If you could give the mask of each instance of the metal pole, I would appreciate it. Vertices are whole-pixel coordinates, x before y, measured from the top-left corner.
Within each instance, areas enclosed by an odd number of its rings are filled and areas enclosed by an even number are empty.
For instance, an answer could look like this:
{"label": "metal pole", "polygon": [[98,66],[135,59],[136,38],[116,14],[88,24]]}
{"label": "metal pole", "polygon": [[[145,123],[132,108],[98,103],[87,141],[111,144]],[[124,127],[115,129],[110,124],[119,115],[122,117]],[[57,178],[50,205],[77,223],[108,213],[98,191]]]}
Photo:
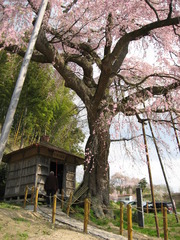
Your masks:
{"label": "metal pole", "polygon": [[148,168],[149,176],[151,191],[153,205],[154,209],[154,213],[155,221],[156,225],[157,237],[160,237],[159,228],[157,214],[155,199],[154,194],[153,184],[152,180],[151,169],[150,165],[149,156],[147,144],[145,130],[144,126],[144,122],[142,122],[142,128],[144,140],[145,148],[147,162]]}
{"label": "metal pole", "polygon": [[28,46],[21,68],[16,84],[11,100],[6,117],[3,127],[0,140],[0,162],[1,162],[8,138],[13,121],[15,113],[18,103],[23,86],[26,75],[30,60],[32,56],[35,45],[38,35],[41,25],[45,12],[48,2],[48,0],[42,0],[41,6],[40,7],[39,12],[30,40]]}

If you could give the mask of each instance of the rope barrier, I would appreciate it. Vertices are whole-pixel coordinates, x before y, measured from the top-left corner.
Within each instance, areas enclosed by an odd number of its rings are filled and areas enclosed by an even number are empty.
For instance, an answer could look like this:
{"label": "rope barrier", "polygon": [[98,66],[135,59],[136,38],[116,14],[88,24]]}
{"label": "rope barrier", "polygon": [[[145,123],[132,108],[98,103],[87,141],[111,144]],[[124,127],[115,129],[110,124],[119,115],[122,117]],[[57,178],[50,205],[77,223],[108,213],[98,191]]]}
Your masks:
{"label": "rope barrier", "polygon": [[[119,211],[120,225],[119,235],[123,235],[123,225],[127,224],[128,234],[128,240],[131,240],[133,231],[135,231],[137,235],[141,235],[141,233],[138,233],[132,226],[132,217],[133,215],[139,213],[137,212],[144,213],[145,216],[149,216],[149,213],[146,213],[144,207],[143,210],[137,209],[137,207],[129,205],[127,205],[127,212],[125,208],[124,207],[123,203],[119,208],[112,207],[106,208],[101,208],[107,211]],[[52,224],[55,224],[55,219],[56,214],[57,202],[62,203],[67,206],[68,210],[67,214],[69,217],[69,213],[70,211],[76,213],[78,212],[77,208],[76,211],[72,206],[84,203],[84,232],[87,233],[87,226],[89,221],[90,213],[90,206],[92,206],[92,203],[87,199],[83,201],[78,200],[74,202],[70,201],[70,199],[72,200],[72,193],[70,197],[70,198],[65,200],[62,200],[58,195],[50,196],[51,200],[53,197],[52,216]],[[48,195],[41,191],[38,192],[38,188],[35,189],[34,186],[30,187],[26,186],[25,190],[24,205],[25,208],[27,202],[28,203],[32,203],[34,199],[34,212],[36,212],[38,208],[43,214],[48,216],[49,220],[50,219],[50,215],[45,212],[38,204],[38,194],[39,194],[44,197],[48,197]],[[163,229],[164,235],[164,239],[167,240],[168,238],[167,216],[167,208],[165,213],[164,214],[165,208],[163,208],[163,214],[159,214],[158,216],[161,220],[163,222],[163,226],[159,229]],[[31,198],[32,199],[28,200],[27,195],[28,197],[28,191],[31,191]],[[150,228],[155,231],[157,227],[153,226]],[[144,239],[148,239],[148,236],[144,236],[143,235]],[[149,229],[149,227],[142,227],[145,229]],[[151,210],[153,211],[152,207]],[[127,217],[127,222],[126,220]]]}

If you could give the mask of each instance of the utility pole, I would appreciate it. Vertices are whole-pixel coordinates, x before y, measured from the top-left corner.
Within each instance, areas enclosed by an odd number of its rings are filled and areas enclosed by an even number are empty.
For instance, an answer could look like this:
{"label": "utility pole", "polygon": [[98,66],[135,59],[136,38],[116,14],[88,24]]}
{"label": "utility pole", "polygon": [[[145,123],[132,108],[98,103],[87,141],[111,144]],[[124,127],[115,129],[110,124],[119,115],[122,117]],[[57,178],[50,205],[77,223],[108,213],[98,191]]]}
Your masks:
{"label": "utility pole", "polygon": [[35,45],[38,35],[43,19],[46,9],[48,2],[48,0],[42,0],[39,11],[31,37],[28,46],[21,68],[16,84],[11,100],[6,117],[2,130],[0,140],[0,162],[1,162],[8,138],[13,121],[16,110],[25,79],[30,61],[32,56]]}

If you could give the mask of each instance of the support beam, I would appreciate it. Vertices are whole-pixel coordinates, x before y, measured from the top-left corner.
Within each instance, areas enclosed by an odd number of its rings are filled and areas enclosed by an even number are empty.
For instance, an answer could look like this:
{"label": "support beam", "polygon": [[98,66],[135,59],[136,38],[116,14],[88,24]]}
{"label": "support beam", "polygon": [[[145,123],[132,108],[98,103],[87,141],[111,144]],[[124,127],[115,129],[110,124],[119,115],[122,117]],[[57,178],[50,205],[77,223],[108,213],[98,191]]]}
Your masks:
{"label": "support beam", "polygon": [[144,140],[145,148],[147,163],[148,168],[149,176],[151,191],[153,205],[154,211],[155,222],[156,224],[157,237],[160,237],[159,228],[157,214],[156,204],[155,202],[154,191],[152,179],[151,169],[150,165],[149,156],[147,143],[146,139],[146,135],[145,131],[144,122],[142,122],[142,129]]}

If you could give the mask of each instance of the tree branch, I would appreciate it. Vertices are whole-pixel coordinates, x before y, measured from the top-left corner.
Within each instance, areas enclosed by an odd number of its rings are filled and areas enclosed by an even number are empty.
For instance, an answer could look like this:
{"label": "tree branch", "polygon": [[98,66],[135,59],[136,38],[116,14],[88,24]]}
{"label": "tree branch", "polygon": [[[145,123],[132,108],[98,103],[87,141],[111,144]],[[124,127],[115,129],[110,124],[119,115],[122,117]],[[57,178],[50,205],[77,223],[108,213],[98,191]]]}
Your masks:
{"label": "tree branch", "polygon": [[150,31],[167,26],[175,25],[179,23],[180,21],[180,16],[177,17],[158,21],[157,21],[146,25],[138,29],[126,34],[121,38],[119,40],[114,48],[114,49],[110,55],[109,60],[111,63],[111,64],[115,62],[119,56],[124,48],[124,46],[128,44],[131,41],[136,40],[144,36],[146,36],[148,35]]}
{"label": "tree branch", "polygon": [[78,1],[79,0],[73,0],[72,3],[70,3],[67,7],[63,7],[66,9],[62,11],[64,12],[62,13],[68,13],[71,9]]}
{"label": "tree branch", "polygon": [[107,21],[106,29],[105,30],[105,34],[106,42],[104,50],[104,56],[108,55],[110,53],[112,42],[112,38],[111,34],[112,28],[112,15],[113,14],[109,13]]}
{"label": "tree branch", "polygon": [[153,11],[155,14],[158,21],[160,20],[156,10],[152,5],[153,4],[149,4],[151,3],[147,0],[144,1],[148,4],[148,5]]}
{"label": "tree branch", "polygon": [[[24,57],[26,52],[22,49],[20,48],[16,45],[12,45],[6,46],[4,48],[4,44],[2,42],[0,45],[0,48],[2,48],[7,51],[13,54],[16,54],[22,57]],[[32,58],[32,62],[33,61],[40,63],[51,63],[51,62],[47,60],[49,59],[46,59],[44,55],[40,54],[35,54],[35,52],[32,56],[31,60]]]}
{"label": "tree branch", "polygon": [[[129,138],[124,138],[116,139],[112,139],[109,141],[114,142],[127,141],[131,141],[132,140],[143,136],[143,134],[139,134],[139,135]],[[151,138],[153,137],[147,134],[146,135],[147,137]]]}

